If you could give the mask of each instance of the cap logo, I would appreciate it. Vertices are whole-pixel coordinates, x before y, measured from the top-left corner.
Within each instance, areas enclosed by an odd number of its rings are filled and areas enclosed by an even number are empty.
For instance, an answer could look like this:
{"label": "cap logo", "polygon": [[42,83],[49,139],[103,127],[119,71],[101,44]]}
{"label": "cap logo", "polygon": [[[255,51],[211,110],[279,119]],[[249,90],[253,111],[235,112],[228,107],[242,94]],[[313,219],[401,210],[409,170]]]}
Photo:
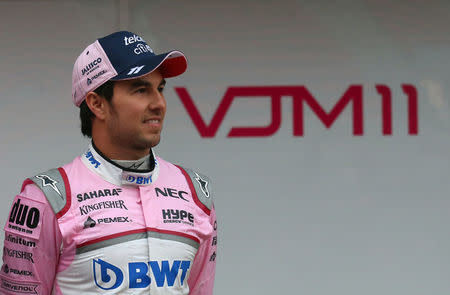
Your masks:
{"label": "cap logo", "polygon": [[106,73],[106,70],[103,70],[99,72],[90,78],[87,78],[87,85],[91,85],[93,81],[94,80]]}
{"label": "cap logo", "polygon": [[144,52],[146,53],[149,52],[153,53],[153,51],[149,45],[141,43],[139,43],[138,45],[137,43],[135,50],[134,48],[134,53],[138,55]]}
{"label": "cap logo", "polygon": [[142,37],[135,35],[134,35],[130,37],[126,37],[125,35],[124,39],[125,45],[128,46],[130,44],[132,44],[136,42],[145,42],[145,41]]}
{"label": "cap logo", "polygon": [[83,68],[82,69],[82,75],[89,74],[96,69],[99,68],[99,65],[102,61],[101,57],[100,57],[95,60],[91,62]]}
{"label": "cap logo", "polygon": [[145,52],[145,53],[149,52],[153,53],[153,51],[150,46],[146,44],[145,40],[141,37],[136,35],[134,35],[129,37],[125,36],[124,38],[124,42],[125,46],[138,42],[143,42],[138,44],[137,44],[135,50],[134,48],[134,52],[137,56],[138,55]]}
{"label": "cap logo", "polygon": [[135,67],[130,70],[127,74],[128,75],[138,74],[145,65],[143,65],[141,66]]}

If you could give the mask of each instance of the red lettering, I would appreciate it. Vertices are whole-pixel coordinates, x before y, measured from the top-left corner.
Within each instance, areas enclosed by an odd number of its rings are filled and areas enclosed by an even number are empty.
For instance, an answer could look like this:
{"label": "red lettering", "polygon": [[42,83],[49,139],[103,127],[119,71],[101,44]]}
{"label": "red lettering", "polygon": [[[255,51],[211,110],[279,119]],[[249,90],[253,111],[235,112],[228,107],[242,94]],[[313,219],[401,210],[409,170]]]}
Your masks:
{"label": "red lettering", "polygon": [[390,88],[385,85],[376,85],[376,89],[379,94],[381,95],[382,99],[382,131],[383,135],[392,135],[392,101],[391,92]]}
{"label": "red lettering", "polygon": [[[363,113],[363,90],[362,85],[350,85],[334,106],[330,112],[326,112],[311,93],[303,86],[257,86],[229,87],[225,93],[209,124],[205,123],[192,98],[185,87],[176,87],[175,90],[198,131],[201,137],[214,137],[234,99],[241,97],[252,97],[256,98],[267,97],[271,99],[271,123],[265,126],[232,127],[227,137],[266,137],[275,134],[281,126],[281,96],[289,96],[293,97],[293,136],[303,136],[304,132],[303,111],[304,102],[306,102],[326,128],[330,128],[348,104],[352,103],[353,135],[360,136],[364,134]],[[392,98],[390,88],[384,85],[376,85],[377,92],[382,96],[382,129],[383,135],[392,135]],[[415,87],[405,83],[402,88],[408,99],[409,134],[418,134],[418,118],[417,91]]]}
{"label": "red lettering", "polygon": [[275,87],[268,86],[264,87],[230,87],[231,93],[235,97],[243,96],[248,97],[254,97],[269,96],[271,99],[271,122],[269,125],[261,127],[233,127],[228,134],[228,137],[265,137],[270,136],[276,133],[280,127],[281,123],[281,96],[287,94],[285,87]]}
{"label": "red lettering", "polygon": [[351,85],[330,112],[327,114],[316,100],[305,87],[302,86],[297,88],[294,97],[293,103],[294,115],[294,136],[303,136],[303,103],[305,100],[314,112],[327,128],[330,128],[339,115],[350,101],[353,101],[353,134],[359,136],[363,134],[363,110],[362,89],[362,85]]}
{"label": "red lettering", "polygon": [[408,96],[408,133],[411,135],[417,135],[418,133],[418,99],[417,90],[413,85],[407,84],[402,84],[402,89],[404,93]]}
{"label": "red lettering", "polygon": [[210,124],[207,126],[203,119],[193,101],[186,88],[182,87],[176,87],[175,90],[180,98],[182,102],[193,122],[199,132],[201,137],[214,137],[230,106],[235,95],[230,94],[230,88],[228,89],[223,98],[211,120]]}

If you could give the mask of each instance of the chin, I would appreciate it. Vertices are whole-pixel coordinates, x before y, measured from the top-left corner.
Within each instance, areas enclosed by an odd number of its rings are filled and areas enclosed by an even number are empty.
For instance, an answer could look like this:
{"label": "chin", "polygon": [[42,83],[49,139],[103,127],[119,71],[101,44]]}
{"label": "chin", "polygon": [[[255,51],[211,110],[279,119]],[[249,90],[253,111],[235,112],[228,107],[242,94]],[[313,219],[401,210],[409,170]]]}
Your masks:
{"label": "chin", "polygon": [[156,146],[160,143],[160,136],[156,137],[158,138],[154,138],[150,140],[150,147],[152,148]]}

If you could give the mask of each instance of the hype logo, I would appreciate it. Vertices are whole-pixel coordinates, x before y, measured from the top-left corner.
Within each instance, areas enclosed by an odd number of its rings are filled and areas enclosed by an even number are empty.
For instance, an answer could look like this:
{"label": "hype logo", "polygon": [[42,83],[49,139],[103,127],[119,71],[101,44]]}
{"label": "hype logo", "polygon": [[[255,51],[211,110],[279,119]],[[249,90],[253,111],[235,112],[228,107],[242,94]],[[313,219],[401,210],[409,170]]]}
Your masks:
{"label": "hype logo", "polygon": [[[94,260],[93,259],[93,264],[94,280],[96,285],[100,288],[104,290],[109,290],[114,289],[118,287],[122,284],[123,280],[123,274],[121,270],[117,267],[107,262],[100,259]],[[97,277],[97,269],[99,269],[100,277],[100,282],[98,282]],[[115,277],[111,278],[111,276],[112,275]]]}

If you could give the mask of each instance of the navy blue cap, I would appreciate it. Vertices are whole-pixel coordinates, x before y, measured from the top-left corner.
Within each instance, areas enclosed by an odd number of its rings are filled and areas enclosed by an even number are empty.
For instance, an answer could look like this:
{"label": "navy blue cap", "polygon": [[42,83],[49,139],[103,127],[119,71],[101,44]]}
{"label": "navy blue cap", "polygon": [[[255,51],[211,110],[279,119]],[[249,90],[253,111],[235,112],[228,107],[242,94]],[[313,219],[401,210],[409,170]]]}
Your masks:
{"label": "navy blue cap", "polygon": [[99,39],[98,41],[108,57],[112,65],[118,74],[110,80],[117,80],[128,79],[138,77],[146,74],[161,66],[161,72],[164,77],[173,77],[181,74],[187,69],[187,60],[183,53],[176,51],[172,51],[162,54],[156,55],[153,50],[146,42],[143,38],[131,32],[125,31],[119,31]]}
{"label": "navy blue cap", "polygon": [[88,92],[92,91],[109,80],[121,80],[137,78],[158,69],[164,78],[168,78],[177,76],[185,72],[187,68],[187,60],[183,53],[176,50],[157,55],[143,38],[131,32],[125,31],[119,31],[111,34],[97,40],[86,48],[78,57],[74,65],[72,76],[72,97],[75,105],[80,106],[85,97]]}

